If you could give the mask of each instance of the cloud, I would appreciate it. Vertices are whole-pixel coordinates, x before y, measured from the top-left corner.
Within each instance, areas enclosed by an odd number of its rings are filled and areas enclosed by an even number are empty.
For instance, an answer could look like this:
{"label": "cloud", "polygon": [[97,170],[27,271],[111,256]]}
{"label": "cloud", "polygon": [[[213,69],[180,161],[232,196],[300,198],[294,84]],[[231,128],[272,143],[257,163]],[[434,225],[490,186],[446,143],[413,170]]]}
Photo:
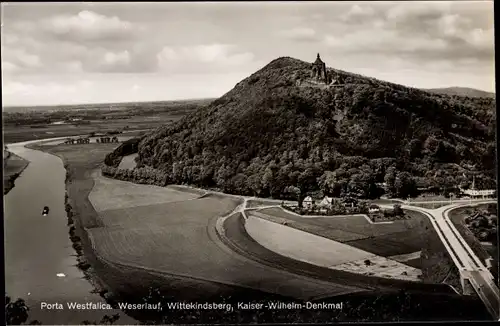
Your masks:
{"label": "cloud", "polygon": [[[44,101],[54,99],[54,97],[63,97],[71,100],[74,96],[82,91],[92,90],[93,83],[87,80],[78,80],[80,81],[64,82],[56,82],[52,81],[48,82],[37,82],[15,81],[11,81],[5,82],[2,86],[2,92],[8,101],[13,98],[26,98],[26,100],[42,100]],[[78,102],[77,97],[74,101]]]}
{"label": "cloud", "polygon": [[13,73],[19,70],[20,68],[15,64],[8,61],[2,61],[2,72],[5,73]]}
{"label": "cloud", "polygon": [[340,18],[343,22],[350,23],[357,23],[355,24],[364,23],[368,19],[375,17],[377,13],[372,5],[362,4],[353,4],[347,13]]}
{"label": "cloud", "polygon": [[80,73],[84,72],[84,70],[82,62],[78,60],[70,60],[72,61],[62,63],[62,69],[60,70],[70,73]]}
{"label": "cloud", "polygon": [[14,65],[20,68],[38,68],[42,66],[42,62],[39,56],[35,54],[30,53],[23,48],[3,47],[3,51],[2,62],[4,61],[9,62]]}
{"label": "cloud", "polygon": [[102,64],[108,66],[119,66],[128,65],[130,62],[130,54],[127,50],[120,52],[116,53],[112,52],[106,52],[103,57]]}
{"label": "cloud", "polygon": [[[3,60],[9,62],[16,67],[9,65],[8,70],[25,73],[66,73],[89,72],[141,72],[146,66],[151,71],[150,66],[146,62],[153,62],[154,66],[157,49],[150,49],[148,54],[140,53],[138,60],[134,57],[134,52],[130,50],[136,42],[137,31],[141,30],[140,26],[121,19],[116,16],[108,16],[85,10],[75,15],[59,14],[32,20],[22,19],[9,24],[4,33],[5,37],[2,41]],[[139,60],[145,63],[138,63],[137,68],[131,65]]]}
{"label": "cloud", "polygon": [[446,50],[448,45],[442,40],[423,37],[415,37],[409,40],[403,36],[398,34],[397,31],[380,29],[376,31],[377,37],[373,37],[373,30],[364,30],[344,35],[338,36],[326,35],[324,41],[328,46],[338,48],[345,52],[385,53],[385,54],[421,52]]}
{"label": "cloud", "polygon": [[452,4],[448,2],[438,2],[429,7],[429,3],[412,3],[369,5],[362,6],[357,4],[351,7],[343,20],[348,22],[357,21],[362,22],[340,30],[332,28],[332,32],[323,38],[323,43],[336,53],[344,53],[357,55],[361,53],[381,54],[395,58],[401,58],[419,63],[425,63],[436,60],[446,60],[454,62],[469,58],[477,58],[486,62],[494,61],[494,42],[493,25],[489,27],[487,11],[480,15],[470,15],[466,4]]}
{"label": "cloud", "polygon": [[287,30],[282,30],[277,33],[277,35],[293,40],[300,41],[313,41],[318,40],[318,36],[315,30],[311,28],[305,27],[298,27]]}
{"label": "cloud", "polygon": [[106,16],[90,11],[84,10],[75,15],[60,15],[44,20],[42,25],[45,31],[50,33],[57,37],[64,39],[88,41],[99,40],[107,40],[127,38],[134,34],[134,25],[130,22],[122,20],[115,16]]}
{"label": "cloud", "polygon": [[254,57],[253,53],[249,52],[237,52],[235,46],[226,44],[210,44],[208,45],[200,45],[173,47],[165,46],[157,55],[158,66],[165,71],[194,72],[198,70],[225,69],[232,69],[243,66],[253,61]]}

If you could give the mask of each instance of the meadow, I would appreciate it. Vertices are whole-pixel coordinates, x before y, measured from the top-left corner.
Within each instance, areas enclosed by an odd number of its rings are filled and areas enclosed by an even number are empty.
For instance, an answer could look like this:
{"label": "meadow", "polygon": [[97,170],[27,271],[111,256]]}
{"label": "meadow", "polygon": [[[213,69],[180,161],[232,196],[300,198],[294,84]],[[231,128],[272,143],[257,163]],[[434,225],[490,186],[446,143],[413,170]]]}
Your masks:
{"label": "meadow", "polygon": [[289,274],[284,274],[276,270],[247,260],[237,255],[221,243],[215,231],[216,220],[234,210],[243,201],[222,195],[204,194],[189,188],[180,186],[161,187],[135,184],[118,180],[104,178],[97,171],[92,175],[95,183],[89,197],[97,212],[100,226],[88,229],[93,248],[99,259],[112,265],[138,269],[164,276],[183,279],[176,287],[188,286],[192,280],[199,283],[208,282],[219,283],[225,286],[236,286],[289,297],[302,298],[315,297],[319,295],[335,295],[352,292],[353,288],[312,279],[308,280]]}
{"label": "meadow", "polygon": [[102,176],[100,171],[94,171],[92,175],[94,179],[94,187],[89,196],[91,202],[97,212],[128,208],[133,208],[139,206],[145,206],[164,203],[182,201],[193,199],[199,196],[190,193],[167,188],[150,185],[141,185],[119,180],[111,179]]}
{"label": "meadow", "polygon": [[[406,212],[408,219],[396,220],[391,223],[369,223],[366,218],[360,215],[351,215],[328,217],[303,217],[292,214],[280,208],[276,207],[259,210],[259,212],[269,216],[283,219],[306,230],[306,231],[326,237],[336,241],[343,242],[359,239],[378,237],[402,232],[406,231],[413,232],[421,226],[421,221],[426,218],[415,212]],[[337,232],[342,230],[342,233]]]}
{"label": "meadow", "polygon": [[365,250],[359,249],[347,242],[343,243],[294,228],[270,221],[265,214],[253,211],[245,222],[245,227],[250,236],[263,246],[281,255],[312,264],[338,270],[360,274],[414,281],[419,281],[420,270]]}
{"label": "meadow", "polygon": [[120,169],[134,169],[136,166],[135,158],[136,158],[138,154],[137,153],[135,154],[127,155],[123,157],[118,167]]}
{"label": "meadow", "polygon": [[[421,251],[426,242],[428,233],[434,232],[427,218],[418,212],[406,211],[407,219],[394,221],[391,223],[370,224],[364,217],[358,215],[352,216],[320,217],[301,217],[285,211],[280,208],[269,208],[258,211],[265,214],[261,217],[277,223],[282,223],[286,221],[287,226],[291,227],[349,245],[355,248],[366,251],[379,256],[386,257],[409,254]],[[403,263],[416,268],[420,268],[421,264],[421,259],[413,259]]]}

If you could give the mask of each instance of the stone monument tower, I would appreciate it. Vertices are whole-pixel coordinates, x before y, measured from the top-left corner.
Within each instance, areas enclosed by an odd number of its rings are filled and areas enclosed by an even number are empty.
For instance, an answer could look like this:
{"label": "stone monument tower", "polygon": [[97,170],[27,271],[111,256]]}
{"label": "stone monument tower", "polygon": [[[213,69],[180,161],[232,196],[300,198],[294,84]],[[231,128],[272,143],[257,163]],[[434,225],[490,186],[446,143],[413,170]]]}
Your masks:
{"label": "stone monument tower", "polygon": [[319,52],[315,61],[312,65],[311,72],[311,76],[313,80],[327,84],[328,84],[328,75],[326,69],[326,64],[321,60]]}

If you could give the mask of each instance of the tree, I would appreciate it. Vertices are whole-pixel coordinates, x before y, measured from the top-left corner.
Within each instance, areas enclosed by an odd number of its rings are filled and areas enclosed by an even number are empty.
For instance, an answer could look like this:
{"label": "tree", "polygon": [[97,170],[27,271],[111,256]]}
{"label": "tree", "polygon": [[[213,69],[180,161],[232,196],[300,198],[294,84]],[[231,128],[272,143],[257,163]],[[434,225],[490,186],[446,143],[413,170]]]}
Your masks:
{"label": "tree", "polygon": [[260,195],[262,189],[261,185],[261,179],[259,174],[252,174],[252,175],[248,177],[246,182],[247,186],[247,188],[251,190],[252,191],[254,196],[256,196]]}
{"label": "tree", "polygon": [[409,196],[415,196],[417,192],[416,182],[413,178],[410,173],[406,172],[399,172],[396,177],[394,183],[394,189],[395,195],[399,198],[406,198]]}
{"label": "tree", "polygon": [[394,196],[396,192],[395,187],[396,172],[397,174],[396,167],[392,166],[388,168],[384,177],[384,181],[386,184],[386,190],[389,196]]}
{"label": "tree", "polygon": [[262,185],[262,189],[269,193],[269,194],[272,198],[272,190],[274,186],[273,185],[274,178],[272,169],[271,169],[269,165],[265,170],[262,176],[262,182],[261,180]]}
{"label": "tree", "polygon": [[295,197],[298,202],[298,206],[301,207],[302,207],[303,196],[302,196],[300,188],[295,186],[289,186],[285,188],[284,192],[293,196]]}
{"label": "tree", "polygon": [[9,296],[6,296],[5,309],[5,320],[7,325],[20,325],[26,322],[28,318],[28,313],[29,309],[24,300],[20,298],[13,302]]}
{"label": "tree", "polygon": [[401,204],[397,204],[397,203],[393,205],[393,212],[395,216],[403,216],[404,214],[404,212],[401,206]]}
{"label": "tree", "polygon": [[120,318],[119,314],[115,314],[111,316],[105,315],[104,315],[100,321],[101,322],[93,322],[86,320],[81,323],[84,325],[112,325]]}

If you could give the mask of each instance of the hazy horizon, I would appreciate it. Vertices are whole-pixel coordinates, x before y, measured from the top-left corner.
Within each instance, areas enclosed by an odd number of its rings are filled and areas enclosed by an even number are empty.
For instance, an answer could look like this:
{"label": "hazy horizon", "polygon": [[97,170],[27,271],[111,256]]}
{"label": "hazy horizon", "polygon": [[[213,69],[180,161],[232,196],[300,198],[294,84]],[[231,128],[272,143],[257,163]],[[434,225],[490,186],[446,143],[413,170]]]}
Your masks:
{"label": "hazy horizon", "polygon": [[465,87],[494,93],[493,1],[426,2],[338,2],[172,3],[2,3],[2,87],[4,107],[43,106],[169,101],[195,99],[217,98],[230,90],[240,81],[278,57],[287,56],[310,62],[320,53],[327,66],[407,86],[425,89],[434,88]]}
{"label": "hazy horizon", "polygon": [[[121,104],[144,103],[172,102],[181,101],[192,101],[211,100],[215,100],[221,96],[216,97],[208,97],[192,98],[172,99],[152,101],[147,100],[139,101],[133,101],[111,102],[93,102],[71,103],[72,104],[64,103],[59,104],[39,105],[7,105],[9,106],[2,105],[2,108],[6,109],[13,108],[20,108],[29,107],[36,108],[48,107],[69,106],[92,105],[106,105]],[[419,88],[425,91],[431,89],[438,89],[459,88],[461,86],[448,86],[450,87],[430,88],[429,89]],[[486,92],[496,94],[494,89],[492,92],[485,91]],[[484,91],[480,89],[474,89],[480,91]]]}

